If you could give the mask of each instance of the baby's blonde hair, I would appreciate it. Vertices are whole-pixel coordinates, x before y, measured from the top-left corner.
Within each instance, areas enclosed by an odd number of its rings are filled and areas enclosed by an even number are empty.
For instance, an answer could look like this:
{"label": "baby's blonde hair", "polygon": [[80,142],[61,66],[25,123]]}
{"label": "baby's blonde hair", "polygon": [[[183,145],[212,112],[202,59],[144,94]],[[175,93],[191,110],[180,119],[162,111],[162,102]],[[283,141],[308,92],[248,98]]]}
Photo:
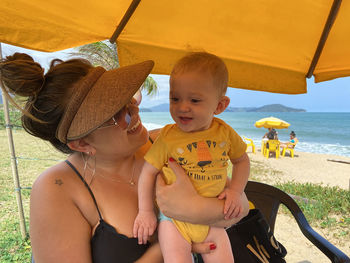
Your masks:
{"label": "baby's blonde hair", "polygon": [[228,83],[228,71],[226,66],[222,59],[215,55],[205,52],[193,52],[183,57],[177,61],[171,73],[171,77],[177,74],[186,72],[191,71],[196,71],[201,72],[210,73],[213,79],[215,85],[218,89],[218,91],[222,96],[226,94],[227,87]]}

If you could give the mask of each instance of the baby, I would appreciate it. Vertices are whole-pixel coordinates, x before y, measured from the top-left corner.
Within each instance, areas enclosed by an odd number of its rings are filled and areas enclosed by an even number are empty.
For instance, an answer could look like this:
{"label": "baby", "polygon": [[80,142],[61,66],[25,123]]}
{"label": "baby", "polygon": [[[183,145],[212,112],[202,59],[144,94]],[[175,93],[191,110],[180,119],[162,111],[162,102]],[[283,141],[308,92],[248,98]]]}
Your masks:
{"label": "baby", "polygon": [[[146,161],[139,179],[139,211],[134,224],[134,236],[139,238],[139,243],[146,243],[148,237],[153,234],[157,224],[154,208],[154,185],[157,174],[162,170],[167,184],[172,184],[176,179],[171,169],[167,167],[168,161],[177,161],[186,171],[188,176],[199,194],[206,197],[217,197],[225,200],[223,215],[226,219],[239,216],[242,211],[241,195],[245,188],[249,175],[249,159],[246,153],[246,145],[241,138],[229,125],[214,116],[223,112],[229,104],[230,100],[226,95],[228,76],[227,69],[223,61],[215,55],[203,52],[196,52],[184,57],[177,62],[172,71],[170,78],[170,112],[175,124],[166,125],[161,131],[159,136],[145,157]],[[172,219],[167,217],[160,212],[158,234],[160,245],[165,262],[192,262],[191,249],[192,242],[202,242],[207,241],[214,242],[217,247],[213,252],[202,255],[204,262],[234,262],[230,243],[224,228],[193,224]],[[233,164],[231,183],[227,177],[227,169],[229,159]]]}

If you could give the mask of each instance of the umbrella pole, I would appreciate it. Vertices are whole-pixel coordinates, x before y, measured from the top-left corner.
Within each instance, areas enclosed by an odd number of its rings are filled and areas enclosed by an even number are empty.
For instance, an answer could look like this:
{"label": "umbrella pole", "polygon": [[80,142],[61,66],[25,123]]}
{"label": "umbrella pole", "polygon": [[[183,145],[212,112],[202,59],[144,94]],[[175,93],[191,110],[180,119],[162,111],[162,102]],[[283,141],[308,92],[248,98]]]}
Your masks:
{"label": "umbrella pole", "polygon": [[[11,156],[11,165],[14,184],[17,203],[20,220],[20,225],[21,235],[23,239],[26,238],[27,233],[25,220],[22,200],[20,183],[18,173],[16,158],[15,149],[13,141],[12,130],[10,120],[8,105],[8,101],[3,91],[2,93],[3,106],[4,110],[5,124],[8,139],[9,149]],[[2,59],[2,51],[1,42],[0,45],[0,59]],[[1,81],[0,85],[2,85]],[[1,89],[3,88],[2,86]]]}
{"label": "umbrella pole", "polygon": [[141,0],[133,0],[130,5],[120,22],[117,27],[110,39],[109,38],[110,43],[114,44],[116,41],[116,40],[126,25],[132,15],[136,9],[139,4]]}

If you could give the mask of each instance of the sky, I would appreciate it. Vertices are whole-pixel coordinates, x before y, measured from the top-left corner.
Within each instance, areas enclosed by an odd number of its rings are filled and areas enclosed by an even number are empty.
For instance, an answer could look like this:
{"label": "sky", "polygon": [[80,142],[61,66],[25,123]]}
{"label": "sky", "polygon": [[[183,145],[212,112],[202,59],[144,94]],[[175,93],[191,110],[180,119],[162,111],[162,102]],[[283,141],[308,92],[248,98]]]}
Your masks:
{"label": "sky", "polygon": [[[307,80],[307,94],[290,95],[271,93],[259,91],[252,91],[234,88],[229,88],[226,95],[231,99],[230,107],[260,107],[269,104],[282,104],[289,107],[303,109],[309,112],[350,112],[350,77],[346,77],[315,84],[313,78]],[[29,54],[38,62],[47,68],[51,60],[55,58],[60,58],[64,60],[69,58],[69,53],[72,49],[51,53],[41,52],[25,49],[4,44],[1,44],[3,57],[10,55],[15,52],[24,52]],[[143,100],[140,106],[145,108],[168,102],[169,82],[169,76],[165,75],[155,75],[151,74],[158,84],[159,89],[158,94],[153,97],[143,96]]]}

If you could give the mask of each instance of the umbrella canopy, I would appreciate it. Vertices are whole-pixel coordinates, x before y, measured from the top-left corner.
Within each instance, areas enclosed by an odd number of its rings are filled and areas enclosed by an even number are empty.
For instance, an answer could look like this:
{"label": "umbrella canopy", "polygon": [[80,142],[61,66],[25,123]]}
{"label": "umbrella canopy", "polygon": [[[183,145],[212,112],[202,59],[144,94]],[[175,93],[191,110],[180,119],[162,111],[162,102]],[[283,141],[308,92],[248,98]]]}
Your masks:
{"label": "umbrella canopy", "polygon": [[222,0],[218,1],[206,0],[198,1],[194,0],[178,1],[154,0],[150,1],[130,0],[105,0],[101,1],[89,0],[72,0],[68,1],[56,0],[45,1],[41,0],[2,0],[0,7],[0,42],[42,51],[55,51],[111,38],[117,39],[120,64],[125,65],[153,58],[156,64],[152,73],[169,74],[176,60],[189,51],[206,51],[220,56],[228,66],[230,78],[229,86],[239,88],[291,94],[306,93],[306,76],[310,77],[314,74],[316,82],[350,75],[350,1],[332,0],[295,0],[291,1],[269,0],[250,1],[234,0]]}
{"label": "umbrella canopy", "polygon": [[278,118],[272,117],[268,117],[259,120],[255,122],[255,126],[258,128],[264,127],[265,128],[269,128],[282,129],[287,128],[291,125],[289,123]]}

